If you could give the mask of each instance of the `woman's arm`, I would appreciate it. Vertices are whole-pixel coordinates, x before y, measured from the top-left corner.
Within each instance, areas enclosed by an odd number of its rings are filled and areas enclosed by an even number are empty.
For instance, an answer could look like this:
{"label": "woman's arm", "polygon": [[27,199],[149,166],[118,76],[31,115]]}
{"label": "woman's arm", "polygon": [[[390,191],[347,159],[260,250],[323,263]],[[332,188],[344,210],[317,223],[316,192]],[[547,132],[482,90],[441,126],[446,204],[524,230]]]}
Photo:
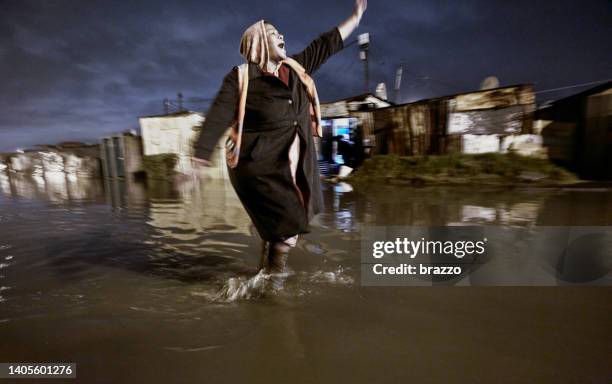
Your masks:
{"label": "woman's arm", "polygon": [[194,157],[199,159],[210,160],[214,148],[222,134],[228,129],[236,117],[238,101],[238,81],[237,70],[233,69],[230,73],[225,76],[223,83],[212,105],[209,110],[201,127],[200,135],[195,144],[194,151]]}
{"label": "woman's arm", "polygon": [[331,56],[344,48],[343,42],[357,26],[366,8],[367,4],[367,0],[356,0],[355,5],[355,9],[351,16],[339,26],[321,35],[313,41],[301,52],[291,57],[299,62],[305,69],[307,73],[311,75]]}
{"label": "woman's arm", "polygon": [[351,16],[338,26],[339,31],[343,41],[345,41],[348,37],[356,28],[358,26],[363,14],[367,7],[367,0],[355,0],[355,8]]}

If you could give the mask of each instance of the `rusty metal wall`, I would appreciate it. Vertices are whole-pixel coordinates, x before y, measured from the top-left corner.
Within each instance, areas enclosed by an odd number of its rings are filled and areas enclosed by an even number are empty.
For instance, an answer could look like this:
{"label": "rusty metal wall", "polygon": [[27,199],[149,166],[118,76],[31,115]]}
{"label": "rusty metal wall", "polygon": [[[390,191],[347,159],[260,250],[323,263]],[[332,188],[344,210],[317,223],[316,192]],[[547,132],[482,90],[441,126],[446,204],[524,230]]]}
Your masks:
{"label": "rusty metal wall", "polygon": [[520,86],[458,95],[450,100],[450,105],[448,129],[448,134],[481,134],[485,135],[496,134],[502,135],[515,134],[531,134],[533,130],[533,114],[535,107],[535,96],[531,85]]}
{"label": "rusty metal wall", "polygon": [[578,151],[580,155],[580,162],[579,166],[582,174],[590,178],[605,179],[612,180],[612,90],[587,97],[586,105],[586,113],[584,125],[579,142],[581,146]]}
{"label": "rusty metal wall", "polygon": [[373,133],[376,138],[376,147],[373,154],[395,154],[405,156],[419,156],[461,152],[461,135],[466,133],[491,135],[526,134],[533,133],[533,114],[535,98],[532,85],[519,86],[450,96],[380,109],[371,112],[373,119]]}
{"label": "rusty metal wall", "polygon": [[366,112],[351,112],[349,116],[357,118],[360,120],[363,134],[363,137],[371,140],[372,142],[375,141],[374,132],[374,119],[371,111]]}
{"label": "rusty metal wall", "polygon": [[401,105],[373,111],[374,124],[377,146],[375,153],[380,154],[395,154],[405,156],[414,156],[445,153],[445,143],[447,116],[447,102],[441,98],[433,101]]}

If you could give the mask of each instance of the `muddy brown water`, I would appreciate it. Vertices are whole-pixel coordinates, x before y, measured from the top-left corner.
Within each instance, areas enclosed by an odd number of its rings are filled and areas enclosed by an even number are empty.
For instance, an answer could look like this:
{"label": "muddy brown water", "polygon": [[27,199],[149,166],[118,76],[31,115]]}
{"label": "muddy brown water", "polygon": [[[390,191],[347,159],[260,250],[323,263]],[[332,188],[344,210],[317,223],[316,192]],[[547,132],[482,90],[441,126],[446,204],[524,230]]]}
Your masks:
{"label": "muddy brown water", "polygon": [[[77,362],[77,379],[53,382],[110,383],[416,383],[612,383],[612,289],[603,287],[362,287],[359,283],[359,230],[364,225],[441,225],[466,222],[505,226],[611,225],[612,192],[605,189],[503,189],[444,187],[426,188],[370,187],[353,190],[346,184],[324,186],[326,210],[318,219],[312,233],[301,238],[288,263],[294,272],[280,294],[260,296],[251,277],[256,273],[258,239],[228,183],[207,181],[149,185],[54,178],[30,179],[0,175],[0,362]],[[41,382],[22,378],[18,383]]]}

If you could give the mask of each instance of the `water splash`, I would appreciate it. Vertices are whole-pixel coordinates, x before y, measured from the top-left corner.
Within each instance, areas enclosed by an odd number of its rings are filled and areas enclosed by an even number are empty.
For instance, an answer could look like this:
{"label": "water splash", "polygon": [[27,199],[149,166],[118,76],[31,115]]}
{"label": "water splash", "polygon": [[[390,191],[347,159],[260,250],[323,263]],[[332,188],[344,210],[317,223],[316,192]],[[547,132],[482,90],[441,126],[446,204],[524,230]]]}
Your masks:
{"label": "water splash", "polygon": [[231,303],[244,300],[255,300],[278,296],[302,296],[306,294],[312,294],[317,292],[316,286],[324,284],[345,285],[352,285],[355,279],[346,272],[342,266],[333,271],[317,270],[313,272],[301,272],[296,274],[292,271],[280,274],[266,274],[262,269],[252,277],[230,277],[223,283],[221,288],[192,292],[193,296],[203,297],[209,301],[219,303]]}
{"label": "water splash", "polygon": [[213,297],[213,301],[220,302],[233,302],[239,300],[243,300],[256,299],[264,297],[269,289],[271,275],[267,274],[261,269],[256,275],[249,278],[243,277],[230,277],[218,293]]}
{"label": "water splash", "polygon": [[334,271],[322,271],[320,270],[310,274],[308,278],[311,282],[318,283],[330,283],[346,285],[350,285],[354,283],[354,278],[345,272],[345,270],[341,265]]}

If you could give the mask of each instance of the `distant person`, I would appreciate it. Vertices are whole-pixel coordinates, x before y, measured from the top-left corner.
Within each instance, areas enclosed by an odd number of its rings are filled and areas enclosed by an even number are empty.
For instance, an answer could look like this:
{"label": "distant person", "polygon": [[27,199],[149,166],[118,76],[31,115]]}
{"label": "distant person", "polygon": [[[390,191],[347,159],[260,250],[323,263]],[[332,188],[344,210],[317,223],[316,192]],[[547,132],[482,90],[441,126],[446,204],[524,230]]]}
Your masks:
{"label": "distant person", "polygon": [[353,162],[354,168],[360,167],[365,159],[365,152],[363,132],[362,124],[358,123],[355,127],[352,133],[353,137],[354,146],[353,147]]}
{"label": "distant person", "polygon": [[[322,211],[323,203],[313,135],[321,136],[320,109],[316,88],[311,76],[329,57],[342,49],[345,41],[359,23],[367,5],[367,0],[355,0],[355,10],[346,21],[314,40],[301,52],[289,57],[286,53],[284,36],[269,22],[261,20],[247,28],[241,39],[240,52],[249,65],[234,68],[225,76],[222,86],[205,119],[195,149],[195,163],[208,165],[214,148],[220,137],[233,122],[243,120],[244,124],[233,129],[227,144],[228,169],[231,182],[263,241],[260,267],[267,273],[283,273],[290,248],[295,246],[299,234],[308,232],[309,223],[313,216]],[[243,94],[239,88],[243,81],[248,74],[248,86]]]}
{"label": "distant person", "polygon": [[348,135],[344,134],[345,135],[338,135],[334,138],[337,143],[337,154],[342,156],[343,161],[344,165],[349,167],[354,168],[354,145],[349,139]]}

